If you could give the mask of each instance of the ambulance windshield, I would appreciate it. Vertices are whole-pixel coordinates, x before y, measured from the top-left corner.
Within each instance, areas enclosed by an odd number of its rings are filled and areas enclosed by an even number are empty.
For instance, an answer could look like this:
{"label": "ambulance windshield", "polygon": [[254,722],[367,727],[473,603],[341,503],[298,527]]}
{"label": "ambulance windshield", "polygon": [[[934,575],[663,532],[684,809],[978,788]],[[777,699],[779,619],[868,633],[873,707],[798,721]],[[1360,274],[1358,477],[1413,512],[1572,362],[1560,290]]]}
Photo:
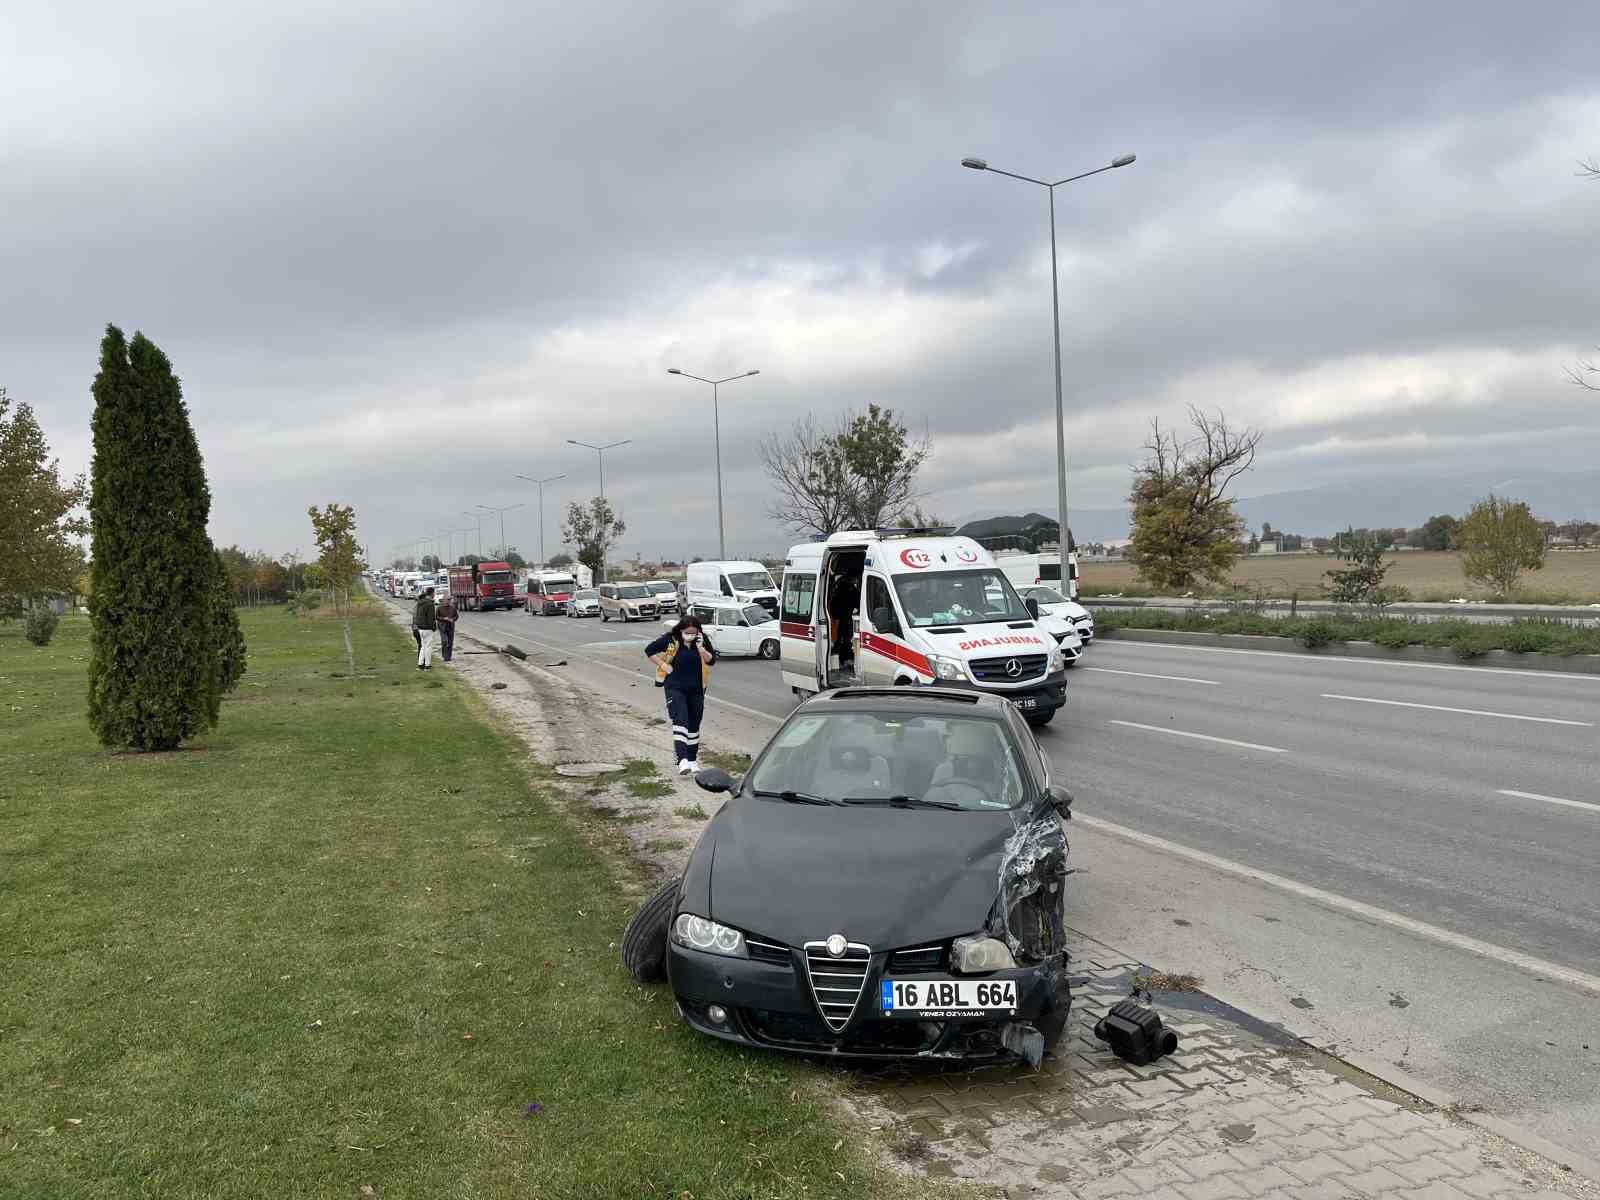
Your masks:
{"label": "ambulance windshield", "polygon": [[966,570],[895,576],[894,585],[907,619],[913,627],[978,624],[992,622],[1030,620],[1030,614],[1008,581],[995,569]]}

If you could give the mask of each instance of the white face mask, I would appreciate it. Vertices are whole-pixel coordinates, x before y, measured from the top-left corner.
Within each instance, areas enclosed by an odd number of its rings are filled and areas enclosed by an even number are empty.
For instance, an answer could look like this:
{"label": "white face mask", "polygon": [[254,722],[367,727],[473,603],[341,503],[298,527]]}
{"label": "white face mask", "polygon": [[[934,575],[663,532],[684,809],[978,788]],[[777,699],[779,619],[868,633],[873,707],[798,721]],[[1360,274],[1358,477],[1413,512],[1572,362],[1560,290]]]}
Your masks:
{"label": "white face mask", "polygon": [[699,635],[698,631],[691,629],[686,629],[683,633],[683,638],[686,642],[693,643],[698,639]]}

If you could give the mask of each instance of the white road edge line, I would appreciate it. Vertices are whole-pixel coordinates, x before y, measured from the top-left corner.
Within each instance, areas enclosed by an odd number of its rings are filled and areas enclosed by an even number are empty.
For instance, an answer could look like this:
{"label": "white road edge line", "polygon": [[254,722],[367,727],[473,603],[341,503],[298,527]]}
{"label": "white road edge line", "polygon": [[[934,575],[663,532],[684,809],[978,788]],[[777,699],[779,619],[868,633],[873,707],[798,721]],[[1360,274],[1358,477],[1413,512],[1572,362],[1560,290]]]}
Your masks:
{"label": "white road edge line", "polygon": [[1539,801],[1559,805],[1600,812],[1600,804],[1566,799],[1539,794],[1507,789],[1497,789],[1497,794],[1512,797]]}
{"label": "white road edge line", "polygon": [[1507,713],[1365,697],[1323,693],[1322,698],[1391,706],[1405,707],[1468,715],[1473,715],[1528,722],[1544,723],[1567,726],[1594,727],[1591,722]]}
{"label": "white road edge line", "polygon": [[[777,724],[782,723],[786,718],[778,716],[708,695],[705,702],[730,709]],[[606,668],[638,679],[645,674],[642,668],[630,669],[607,663],[592,656],[579,654],[575,656],[590,664]],[[520,636],[522,640],[545,649],[571,654],[571,647],[561,646],[541,642],[525,635],[505,634],[514,639]]]}
{"label": "white road edge line", "polygon": [[1151,725],[1112,719],[1107,724],[1128,727],[1176,736],[1201,740],[1278,754],[1290,753],[1286,749],[1268,746],[1244,741]]}
{"label": "white road edge line", "polygon": [[1223,858],[1098,818],[1074,812],[1072,822],[1179,857],[1215,870],[1317,902],[1329,908],[1507,965],[1529,973],[1600,994],[1600,977],[1461,934],[1313,886]]}
{"label": "white road edge line", "polygon": [[1205,679],[1111,669],[1101,667],[1085,666],[1083,670],[1153,679],[1219,686],[1221,682]]}
{"label": "white road edge line", "polygon": [[1304,661],[1319,661],[1431,670],[1476,672],[1497,675],[1600,683],[1600,674],[1554,670],[1525,670],[1513,668],[1473,666],[1403,661],[1355,656],[1322,654],[1298,654],[1291,651],[1202,646],[1181,643],[1147,642],[1112,638],[1105,639],[1112,645],[1157,650],[1176,650],[1196,652],[1264,656],[1276,658],[1297,657]]}

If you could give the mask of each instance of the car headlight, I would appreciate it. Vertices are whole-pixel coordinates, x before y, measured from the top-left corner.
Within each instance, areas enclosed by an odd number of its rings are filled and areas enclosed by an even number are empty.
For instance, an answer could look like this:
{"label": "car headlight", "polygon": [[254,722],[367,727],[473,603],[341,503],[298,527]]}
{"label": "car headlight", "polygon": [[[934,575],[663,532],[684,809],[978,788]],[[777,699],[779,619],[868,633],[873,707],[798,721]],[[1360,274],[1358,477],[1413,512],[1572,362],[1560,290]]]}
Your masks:
{"label": "car headlight", "polygon": [[1065,658],[1060,645],[1056,645],[1050,652],[1047,668],[1047,672],[1051,673],[1065,669]]}
{"label": "car headlight", "polygon": [[939,679],[954,680],[962,680],[966,677],[962,662],[958,659],[934,655],[930,655],[928,659],[932,673]]}
{"label": "car headlight", "polygon": [[1014,968],[1016,964],[1008,947],[997,939],[990,937],[964,937],[956,939],[952,946],[951,956],[952,970],[959,973],[974,974]]}
{"label": "car headlight", "polygon": [[746,958],[748,954],[743,935],[739,930],[693,914],[684,913],[677,916],[672,928],[672,940],[683,946],[707,952],[731,957]]}

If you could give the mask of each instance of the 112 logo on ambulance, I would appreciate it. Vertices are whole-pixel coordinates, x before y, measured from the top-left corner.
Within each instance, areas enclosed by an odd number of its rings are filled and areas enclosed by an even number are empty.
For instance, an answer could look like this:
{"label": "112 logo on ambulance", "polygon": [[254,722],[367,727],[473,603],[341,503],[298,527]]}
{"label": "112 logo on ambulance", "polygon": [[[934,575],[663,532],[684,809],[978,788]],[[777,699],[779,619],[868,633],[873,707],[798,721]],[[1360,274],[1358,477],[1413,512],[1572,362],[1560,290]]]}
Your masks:
{"label": "112 logo on ambulance", "polygon": [[899,557],[902,564],[915,569],[922,569],[931,565],[931,557],[927,551],[916,548],[909,548],[902,551]]}

